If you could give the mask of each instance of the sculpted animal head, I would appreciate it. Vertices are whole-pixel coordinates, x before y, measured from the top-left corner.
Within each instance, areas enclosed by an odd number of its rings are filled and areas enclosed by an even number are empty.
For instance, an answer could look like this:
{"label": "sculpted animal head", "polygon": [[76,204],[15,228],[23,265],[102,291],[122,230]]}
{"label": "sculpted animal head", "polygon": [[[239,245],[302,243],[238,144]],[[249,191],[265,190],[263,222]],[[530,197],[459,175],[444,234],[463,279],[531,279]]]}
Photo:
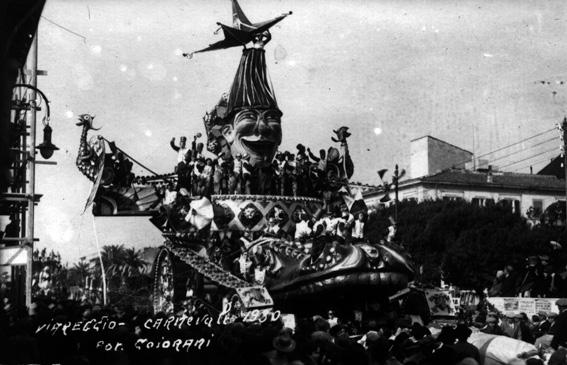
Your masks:
{"label": "sculpted animal head", "polygon": [[87,126],[88,129],[97,130],[101,129],[99,128],[95,128],[93,127],[93,123],[95,116],[93,116],[89,114],[80,114],[78,118],[79,121],[75,124],[78,126]]}

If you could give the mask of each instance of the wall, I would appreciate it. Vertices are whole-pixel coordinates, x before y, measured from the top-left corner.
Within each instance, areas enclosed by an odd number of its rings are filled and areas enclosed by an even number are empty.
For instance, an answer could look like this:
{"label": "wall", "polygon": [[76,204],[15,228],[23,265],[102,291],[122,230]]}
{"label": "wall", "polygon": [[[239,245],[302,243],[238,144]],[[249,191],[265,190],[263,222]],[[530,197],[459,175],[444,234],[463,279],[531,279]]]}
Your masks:
{"label": "wall", "polygon": [[464,150],[448,143],[429,136],[425,136],[411,141],[410,150],[410,172],[411,178],[415,178],[434,174],[451,167],[464,167],[466,161],[469,161],[472,157],[472,153]]}

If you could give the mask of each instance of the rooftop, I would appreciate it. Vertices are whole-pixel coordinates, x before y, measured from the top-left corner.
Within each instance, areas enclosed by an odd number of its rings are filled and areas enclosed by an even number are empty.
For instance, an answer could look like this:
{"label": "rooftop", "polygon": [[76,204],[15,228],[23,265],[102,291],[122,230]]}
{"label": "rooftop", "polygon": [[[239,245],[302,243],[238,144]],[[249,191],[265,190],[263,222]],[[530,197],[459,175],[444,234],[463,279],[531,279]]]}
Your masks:
{"label": "rooftop", "polygon": [[[565,192],[565,181],[550,175],[540,175],[506,172],[491,172],[492,178],[491,182],[488,181],[488,172],[474,171],[462,169],[457,169],[451,168],[438,173],[413,179],[405,180],[400,182],[400,188],[414,185],[427,184],[432,184],[464,186],[489,189],[492,188],[502,188],[528,190],[556,191]],[[383,189],[379,188],[368,192],[365,195],[378,193]]]}
{"label": "rooftop", "polygon": [[464,152],[468,153],[472,155],[473,153],[460,147],[432,136],[430,135],[424,135],[424,136],[412,139],[412,140],[409,141],[412,142],[425,138],[429,138],[447,145],[449,145]]}

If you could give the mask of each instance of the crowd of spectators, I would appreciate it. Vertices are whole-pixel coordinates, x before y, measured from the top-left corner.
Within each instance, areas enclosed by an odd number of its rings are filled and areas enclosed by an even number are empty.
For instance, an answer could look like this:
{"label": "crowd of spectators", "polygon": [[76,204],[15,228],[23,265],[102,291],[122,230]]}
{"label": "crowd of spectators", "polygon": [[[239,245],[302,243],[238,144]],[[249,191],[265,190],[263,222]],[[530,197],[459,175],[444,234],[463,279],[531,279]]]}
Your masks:
{"label": "crowd of spectators", "polygon": [[488,292],[488,296],[499,297],[514,297],[553,298],[563,298],[567,297],[567,267],[561,262],[555,263],[553,259],[546,255],[528,257],[523,268],[514,267],[513,265],[506,265],[503,269],[498,271]]}

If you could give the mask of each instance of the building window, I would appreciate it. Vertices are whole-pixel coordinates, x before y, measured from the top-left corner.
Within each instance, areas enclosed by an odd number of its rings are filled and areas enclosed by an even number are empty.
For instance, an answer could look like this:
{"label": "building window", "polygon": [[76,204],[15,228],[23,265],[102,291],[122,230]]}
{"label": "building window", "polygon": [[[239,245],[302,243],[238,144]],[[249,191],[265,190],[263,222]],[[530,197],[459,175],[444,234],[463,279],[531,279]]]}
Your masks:
{"label": "building window", "polygon": [[536,216],[538,216],[542,214],[543,212],[543,201],[539,199],[534,199],[532,200],[533,214]]}
{"label": "building window", "polygon": [[515,214],[519,214],[521,213],[520,208],[520,202],[519,200],[507,198],[508,199],[503,199],[498,202],[501,206],[508,208],[511,212]]}
{"label": "building window", "polygon": [[464,200],[462,196],[461,195],[457,195],[447,194],[442,196],[442,200],[447,201],[462,201]]}
{"label": "building window", "polygon": [[490,198],[482,197],[476,197],[472,199],[471,202],[474,206],[481,207],[486,207],[494,205],[494,200]]}

